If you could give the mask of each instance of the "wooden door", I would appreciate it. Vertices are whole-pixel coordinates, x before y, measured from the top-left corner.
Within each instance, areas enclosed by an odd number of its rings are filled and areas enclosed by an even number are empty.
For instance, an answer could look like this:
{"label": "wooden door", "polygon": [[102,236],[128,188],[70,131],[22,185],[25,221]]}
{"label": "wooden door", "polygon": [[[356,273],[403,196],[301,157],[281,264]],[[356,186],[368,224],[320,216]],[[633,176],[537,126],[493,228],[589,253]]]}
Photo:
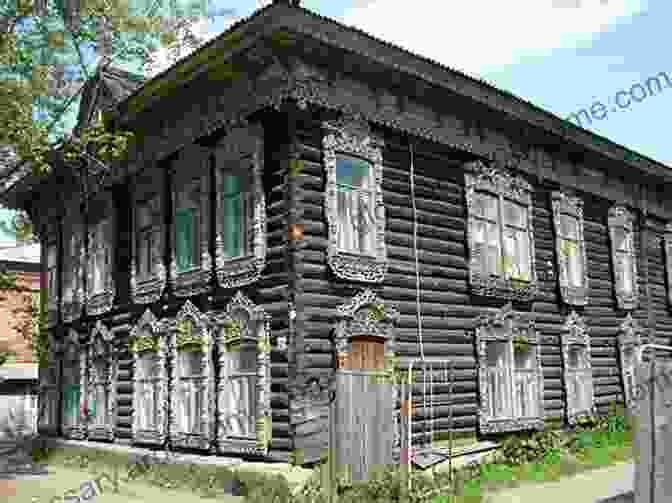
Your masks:
{"label": "wooden door", "polygon": [[393,463],[394,419],[394,404],[393,384],[385,379],[386,375],[384,368],[384,342],[382,338],[361,336],[352,338],[351,351],[346,358],[341,358],[341,366],[336,373],[336,383],[337,391],[335,424],[336,428],[336,469],[353,481],[368,480],[371,469],[381,468]]}

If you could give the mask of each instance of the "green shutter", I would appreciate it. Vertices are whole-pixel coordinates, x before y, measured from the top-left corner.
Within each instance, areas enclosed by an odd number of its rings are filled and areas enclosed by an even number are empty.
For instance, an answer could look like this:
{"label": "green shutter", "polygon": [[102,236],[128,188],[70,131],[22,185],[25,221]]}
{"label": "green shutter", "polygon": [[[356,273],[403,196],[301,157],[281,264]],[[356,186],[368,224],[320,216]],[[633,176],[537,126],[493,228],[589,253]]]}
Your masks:
{"label": "green shutter", "polygon": [[361,187],[363,183],[363,179],[368,175],[369,165],[368,161],[362,159],[347,157],[338,157],[336,163],[336,181],[339,191],[349,191],[353,189],[350,187]]}
{"label": "green shutter", "polygon": [[80,388],[79,384],[63,384],[63,410],[65,416],[77,419],[79,415],[79,410]]}
{"label": "green shutter", "polygon": [[224,175],[223,180],[223,216],[223,232],[224,254],[229,257],[237,257],[240,253],[240,245],[241,237],[240,232],[241,204],[242,203],[241,196],[240,177],[233,175]]}
{"label": "green shutter", "polygon": [[176,248],[175,252],[178,272],[181,272],[190,269],[192,265],[192,249],[193,251],[192,238],[193,210],[190,208],[178,208],[175,212],[175,232],[176,240],[175,244]]}

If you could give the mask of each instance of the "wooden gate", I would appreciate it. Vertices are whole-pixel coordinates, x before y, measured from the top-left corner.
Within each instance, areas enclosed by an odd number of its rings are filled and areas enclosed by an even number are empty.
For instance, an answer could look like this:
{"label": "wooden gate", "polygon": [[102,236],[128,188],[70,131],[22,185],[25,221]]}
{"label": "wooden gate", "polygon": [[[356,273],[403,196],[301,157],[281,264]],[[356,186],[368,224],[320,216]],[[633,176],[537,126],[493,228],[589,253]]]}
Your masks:
{"label": "wooden gate", "polygon": [[394,412],[396,401],[393,385],[384,365],[384,338],[369,336],[358,336],[351,339],[351,351],[339,359],[339,366],[336,372],[336,398],[334,423],[336,428],[336,468],[347,480],[354,481],[368,480],[371,471],[393,463],[394,429]]}

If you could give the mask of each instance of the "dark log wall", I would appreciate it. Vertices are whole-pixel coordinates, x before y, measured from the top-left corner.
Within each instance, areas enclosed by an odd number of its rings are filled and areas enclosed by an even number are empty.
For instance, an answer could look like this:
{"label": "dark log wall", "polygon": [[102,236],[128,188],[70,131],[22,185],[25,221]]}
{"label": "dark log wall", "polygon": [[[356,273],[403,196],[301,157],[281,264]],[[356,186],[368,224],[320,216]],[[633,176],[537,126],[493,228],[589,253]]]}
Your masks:
{"label": "dark log wall", "polygon": [[[415,144],[414,168],[418,227],[418,248],[422,295],[422,327],[425,357],[429,359],[450,359],[454,364],[453,426],[456,432],[474,432],[477,426],[478,396],[473,326],[476,317],[502,306],[506,300],[474,297],[469,293],[466,233],[466,205],[464,195],[464,174],[460,166],[465,161],[464,154],[424,141]],[[417,330],[414,257],[412,244],[413,214],[410,202],[409,157],[408,140],[387,131],[385,137],[383,190],[386,212],[386,239],[389,269],[382,285],[373,286],[342,281],[333,275],[326,263],[327,232],[324,211],[324,170],[321,164],[321,141],[319,124],[307,125],[300,135],[301,154],[304,161],[303,192],[305,239],[302,291],[306,323],[304,355],[305,371],[318,375],[331,372],[330,339],[336,317],[335,307],[368,286],[400,311],[397,333],[399,353],[403,365],[411,358],[420,358]],[[617,336],[626,312],[618,309],[615,298],[607,213],[614,202],[589,193],[579,193],[585,204],[585,233],[590,283],[590,304],[582,311],[591,334],[595,398],[599,411],[605,412],[611,402],[623,399],[618,357]],[[542,337],[542,362],[545,389],[544,402],[547,419],[563,421],[565,403],[560,336],[569,308],[561,302],[557,281],[557,262],[550,192],[563,188],[552,181],[528,177],[534,187],[534,233],[540,293],[533,303],[513,305],[517,310],[531,314]],[[648,244],[643,254],[641,221],[637,222],[635,241],[638,259],[640,301],[633,315],[646,329],[649,317],[649,292],[657,343],[669,343],[672,327],[667,303],[663,248],[660,242],[665,223],[649,218],[645,238]],[[442,384],[436,387],[434,429],[444,434],[449,428],[448,385]],[[428,414],[418,402],[415,417],[419,425]],[[540,157],[540,174],[553,159],[547,154]],[[641,219],[641,211],[634,210],[636,218]]]}

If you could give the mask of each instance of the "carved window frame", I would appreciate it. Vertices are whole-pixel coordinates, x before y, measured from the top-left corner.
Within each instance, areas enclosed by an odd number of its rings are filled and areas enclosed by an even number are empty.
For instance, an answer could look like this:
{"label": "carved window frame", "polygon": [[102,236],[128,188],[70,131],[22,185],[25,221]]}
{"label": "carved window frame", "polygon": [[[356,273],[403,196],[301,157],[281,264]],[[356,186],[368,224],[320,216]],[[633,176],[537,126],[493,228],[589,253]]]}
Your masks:
{"label": "carved window frame", "polygon": [[38,405],[38,431],[54,435],[58,433],[59,411],[59,396],[61,392],[60,361],[63,360],[62,356],[63,347],[61,343],[57,341],[52,332],[49,332],[47,336],[48,341],[47,366],[39,368],[39,398],[40,402]]}
{"label": "carved window frame", "polygon": [[[134,185],[132,200],[132,226],[131,233],[133,240],[131,248],[131,297],[133,302],[137,304],[149,304],[158,300],[163,294],[167,280],[167,272],[164,264],[165,236],[165,210],[166,204],[164,192],[164,171],[154,167],[137,176]],[[153,204],[152,213],[160,215],[152,226],[159,238],[153,242],[152,274],[144,278],[139,277],[136,269],[138,258],[138,210],[140,205],[151,200]]]}
{"label": "carved window frame", "polygon": [[[635,246],[634,214],[623,205],[615,205],[610,208],[608,215],[608,224],[611,246],[612,267],[614,272],[614,291],[618,308],[625,310],[633,310],[637,308],[638,304],[638,291],[639,287],[638,282],[637,252]],[[632,291],[630,292],[618,286],[617,273],[617,255],[615,247],[615,233],[619,228],[625,231],[631,244],[631,249],[629,254],[631,263]]]}
{"label": "carved window frame", "polygon": [[643,337],[645,331],[638,321],[632,317],[631,313],[628,313],[619,328],[618,343],[620,372],[623,385],[624,400],[626,406],[629,410],[633,410],[636,404],[635,393],[637,364],[638,366],[637,355],[639,349],[644,342]]}
{"label": "carved window frame", "polygon": [[[558,263],[558,279],[562,300],[567,304],[575,306],[584,306],[588,304],[589,298],[589,279],[587,257],[585,247],[583,202],[581,198],[571,196],[563,192],[556,191],[552,193],[552,204],[555,235],[556,255]],[[563,214],[569,215],[577,220],[577,249],[574,250],[566,245],[561,235],[561,218]],[[567,266],[568,255],[578,252],[581,254],[581,265],[583,269],[582,282],[581,286],[570,285],[569,272]]]}
{"label": "carved window frame", "polygon": [[[168,344],[160,323],[149,309],[146,310],[130,332],[129,348],[133,356],[133,408],[132,437],[134,443],[162,445],[167,438],[168,409],[169,405],[169,386],[167,368]],[[157,416],[155,420],[156,428],[150,429],[141,429],[139,412],[142,399],[139,387],[139,362],[141,358],[141,352],[135,351],[134,346],[137,341],[143,341],[155,348],[147,350],[156,353],[158,360],[158,370],[157,383],[158,391]]]}
{"label": "carved window frame", "polygon": [[665,251],[665,262],[667,282],[667,296],[669,305],[672,306],[672,221],[666,224],[664,237],[663,239]]}
{"label": "carved window frame", "polygon": [[[386,221],[382,187],[383,173],[383,160],[382,151],[384,144],[382,140],[372,134],[368,121],[355,117],[345,117],[336,121],[322,123],[325,132],[322,142],[326,180],[324,208],[328,226],[328,239],[327,262],[337,277],[347,280],[370,283],[378,283],[383,281],[388,267],[385,233]],[[338,220],[336,164],[338,155],[352,156],[364,159],[369,162],[375,178],[375,226],[375,255],[371,256],[344,250],[338,247]]]}
{"label": "carved window frame", "polygon": [[[472,293],[479,296],[496,297],[516,301],[532,301],[538,292],[533,221],[534,217],[533,198],[533,187],[521,176],[515,176],[505,170],[488,166],[480,160],[465,164],[465,179],[467,214],[467,232],[470,255],[469,270],[469,279]],[[502,214],[503,200],[508,199],[527,208],[527,232],[530,262],[530,278],[527,282],[498,275],[490,275],[481,270],[481,265],[475,252],[476,246],[475,236],[477,221],[475,206],[478,192],[485,192],[498,199],[498,226],[500,234],[504,226]],[[501,255],[498,260],[503,260]]]}
{"label": "carved window frame", "polygon": [[[170,402],[169,433],[172,445],[186,448],[209,449],[214,436],[215,402],[215,387],[213,353],[213,343],[211,333],[211,327],[206,316],[197,309],[188,299],[173,319],[162,321],[162,329],[167,333],[170,356],[172,363],[172,372],[170,380]],[[179,385],[180,372],[179,357],[182,348],[193,343],[198,339],[202,345],[198,352],[202,355],[201,361],[202,369],[200,386],[202,399],[198,418],[200,433],[185,432],[178,425],[179,397],[176,391]],[[182,327],[185,322],[191,322],[191,334],[184,334],[188,339],[182,339]]]}
{"label": "carved window frame", "polygon": [[[479,427],[482,434],[496,433],[534,429],[541,430],[544,426],[544,382],[542,369],[540,349],[541,338],[537,331],[533,320],[524,318],[521,314],[514,311],[511,303],[509,303],[492,315],[482,315],[476,320],[475,338],[478,361],[478,377],[480,397],[479,416]],[[515,336],[524,336],[530,346],[535,346],[533,356],[535,360],[534,367],[536,378],[538,415],[530,417],[512,417],[500,418],[491,415],[489,409],[489,396],[491,392],[488,377],[487,344],[493,342],[502,342],[509,343],[507,354],[510,378],[511,382],[509,387],[513,387],[514,357],[513,341]]]}
{"label": "carved window frame", "polygon": [[[76,416],[76,420],[74,424],[66,426],[64,420],[62,427],[63,436],[67,438],[76,439],[85,439],[87,431],[86,422],[82,412],[86,410],[87,380],[86,353],[84,346],[80,342],[79,334],[75,329],[70,328],[66,337],[64,346],[63,363],[64,368],[69,366],[72,362],[77,362],[79,366],[77,375],[72,377],[79,386],[79,399],[78,410]],[[65,381],[65,377],[63,373],[61,375],[61,392]],[[65,400],[61,400],[61,408],[63,411],[65,404]]]}
{"label": "carved window frame", "polygon": [[84,285],[84,280],[86,260],[86,252],[84,244],[84,232],[85,228],[83,216],[80,210],[78,201],[72,201],[69,206],[64,219],[62,235],[63,243],[62,249],[63,253],[63,271],[61,276],[63,284],[61,302],[61,315],[64,323],[71,323],[80,317],[86,300]]}
{"label": "carved window frame", "polygon": [[[262,125],[250,125],[233,129],[214,149],[215,170],[216,204],[215,260],[217,281],[222,288],[231,289],[251,284],[259,280],[266,265],[267,243],[267,222],[265,196],[262,177],[264,166],[264,137]],[[251,241],[248,253],[241,257],[225,257],[222,215],[223,211],[223,197],[220,191],[224,169],[228,166],[233,166],[238,169],[251,171],[254,205],[251,226]]]}
{"label": "carved window frame", "polygon": [[[111,191],[106,191],[100,199],[89,206],[94,210],[89,213],[87,249],[87,315],[95,316],[108,312],[112,307],[116,291],[114,282],[115,270],[115,258],[113,250],[117,248],[117,221],[113,197]],[[94,255],[99,250],[93,249],[98,227],[103,222],[107,222],[105,226],[106,232],[104,238],[104,243],[97,245],[103,247],[107,262],[107,266],[104,270],[105,283],[101,291],[93,291],[94,275]]]}
{"label": "carved window frame", "polygon": [[[88,439],[113,440],[115,434],[116,412],[116,388],[118,373],[118,354],[114,345],[114,333],[110,330],[99,320],[92,329],[87,350],[87,358],[89,379],[87,391],[87,397]],[[102,425],[96,424],[89,404],[96,401],[96,388],[98,378],[96,360],[103,359],[107,367],[106,380],[106,422]],[[101,406],[96,402],[96,407]]]}
{"label": "carved window frame", "polygon": [[[363,336],[373,337],[383,341],[384,348],[385,370],[386,374],[400,370],[390,366],[398,363],[396,326],[398,322],[400,314],[398,310],[391,306],[386,306],[384,301],[372,290],[367,288],[336,308],[336,326],[334,332],[334,342],[337,358],[337,367],[340,372],[348,372],[349,362],[349,356],[352,352],[352,337]],[[404,431],[405,423],[402,417],[403,410],[395,410],[393,423],[394,431],[393,454],[399,456],[401,445],[401,435]],[[401,394],[400,383],[393,382],[393,400],[395,404],[402,398]],[[369,308],[366,317],[362,316],[363,310]]]}
{"label": "carved window frame", "polygon": [[[566,398],[566,415],[568,424],[576,425],[579,419],[592,417],[596,416],[597,412],[594,401],[594,382],[592,372],[590,339],[588,329],[582,316],[572,310],[565,321],[561,335],[563,366],[563,374]],[[586,408],[573,407],[570,403],[570,391],[569,384],[573,374],[583,375],[583,379],[577,379],[584,388],[584,392],[588,393],[590,406]],[[569,366],[569,355],[570,347],[580,346],[584,352],[585,364],[582,368],[572,371]]]}
{"label": "carved window frame", "polygon": [[[170,228],[171,251],[170,280],[175,297],[185,297],[200,294],[210,289],[210,278],[212,267],[209,245],[210,229],[210,193],[211,189],[210,170],[210,162],[207,150],[196,145],[192,145],[181,151],[174,163],[171,179],[171,195],[173,202],[173,211],[172,224]],[[186,183],[193,183],[200,180],[199,228],[200,250],[200,260],[196,266],[186,271],[178,271],[177,266],[176,231],[175,211],[177,207],[179,189]]]}
{"label": "carved window frame", "polygon": [[[234,453],[243,454],[267,455],[270,447],[272,434],[271,393],[271,334],[270,317],[262,307],[255,304],[239,290],[233,297],[223,312],[212,312],[211,317],[215,331],[218,348],[220,370],[217,385],[217,393],[219,421],[216,443],[220,454]],[[256,339],[256,399],[256,429],[255,438],[235,437],[225,430],[227,412],[224,406],[227,389],[226,357],[228,345],[239,343],[245,338],[249,338],[253,344]],[[242,311],[250,324],[254,323],[250,333],[241,333],[239,324],[237,334],[227,328],[238,319]]]}

